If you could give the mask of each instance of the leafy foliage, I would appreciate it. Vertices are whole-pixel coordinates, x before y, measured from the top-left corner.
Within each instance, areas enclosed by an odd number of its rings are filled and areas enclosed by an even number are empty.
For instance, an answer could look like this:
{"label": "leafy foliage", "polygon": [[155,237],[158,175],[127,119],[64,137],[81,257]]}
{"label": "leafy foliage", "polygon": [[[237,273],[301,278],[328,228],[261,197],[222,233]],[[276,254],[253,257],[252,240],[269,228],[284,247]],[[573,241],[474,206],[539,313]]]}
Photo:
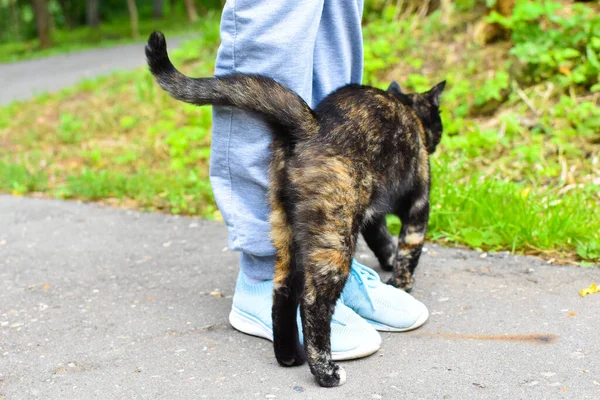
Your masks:
{"label": "leafy foliage", "polygon": [[[35,25],[34,14],[29,0],[0,0],[0,35],[0,62],[8,62],[85,49],[91,47],[103,47],[133,41],[131,25],[125,0],[99,0],[99,13],[100,25],[96,27],[86,26],[86,1],[68,1],[50,0],[48,4],[51,18],[53,48],[40,50]],[[138,7],[140,36],[146,37],[150,32],[159,28],[170,36],[177,34],[196,32],[202,27],[203,21],[190,22],[185,11],[183,1],[163,1],[164,17],[158,20],[153,17],[153,0],[135,0]],[[196,4],[202,15],[201,21],[215,18],[215,12],[222,8],[220,0],[197,0]]]}
{"label": "leafy foliage", "polygon": [[[520,35],[509,50],[514,59],[505,58],[506,44],[499,43],[495,52],[467,44],[458,57],[446,48],[453,40],[465,45],[464,37],[444,38],[454,28],[443,25],[435,14],[415,28],[408,19],[393,26],[383,18],[371,22],[365,35],[368,48],[372,35],[376,36],[377,52],[370,53],[366,59],[369,82],[383,86],[392,78],[408,89],[425,90],[444,76],[448,82],[442,104],[445,135],[432,167],[434,177],[430,234],[432,238],[477,248],[518,250],[536,254],[575,251],[580,258],[592,259],[600,243],[600,235],[596,231],[600,226],[598,183],[598,140],[600,108],[596,100],[586,97],[586,89],[594,80],[581,84],[565,80],[565,64],[551,68],[520,57],[520,49],[532,46],[537,49],[538,34],[558,40],[569,20],[588,34],[598,16],[584,6],[576,5],[559,16],[551,15],[556,25],[537,25],[531,20],[512,35]],[[554,59],[559,59],[565,48],[578,43],[576,34],[563,44],[550,45]],[[400,65],[390,74],[378,68],[389,60],[397,60]],[[583,98],[563,94],[563,88],[576,84]],[[393,30],[401,31],[399,43],[385,43]],[[536,2],[520,2],[512,19],[522,18],[522,7]],[[392,218],[389,226],[396,232],[400,223]],[[584,49],[595,40],[592,36],[583,45]],[[524,33],[529,29],[536,31],[528,38]],[[444,44],[433,48],[440,40]],[[420,49],[418,43],[427,43]]]}
{"label": "leafy foliage", "polygon": [[[0,25],[9,28],[0,30],[0,44],[8,42],[33,39],[36,37],[36,31],[33,11],[30,0],[0,0]],[[86,25],[86,0],[72,1],[49,0],[48,5],[54,28],[61,30],[69,30]],[[102,24],[114,25],[121,23],[127,24],[129,17],[126,2],[122,0],[100,0],[99,5],[99,18]],[[163,12],[167,17],[180,16],[185,14],[183,1],[163,1]],[[140,20],[148,21],[153,19],[153,5],[156,0],[136,0]],[[220,10],[222,5],[220,0],[196,0],[197,6],[202,12]]]}
{"label": "leafy foliage", "polygon": [[508,18],[494,12],[489,17],[489,22],[496,22],[511,30],[513,46],[511,53],[527,66],[522,79],[529,82],[538,82],[544,79],[551,79],[565,86],[572,84],[584,86],[588,88],[595,84],[595,90],[600,90],[598,79],[600,72],[600,15],[589,7],[581,4],[576,4],[566,11],[563,4],[552,1],[535,2],[524,0],[516,1],[513,15]]}

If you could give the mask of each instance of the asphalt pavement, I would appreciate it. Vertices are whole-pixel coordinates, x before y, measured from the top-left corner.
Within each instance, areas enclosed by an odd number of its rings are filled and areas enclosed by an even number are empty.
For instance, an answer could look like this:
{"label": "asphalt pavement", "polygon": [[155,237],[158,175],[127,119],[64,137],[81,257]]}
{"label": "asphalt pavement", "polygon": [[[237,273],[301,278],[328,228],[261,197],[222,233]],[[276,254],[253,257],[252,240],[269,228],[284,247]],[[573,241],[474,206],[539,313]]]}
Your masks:
{"label": "asphalt pavement", "polygon": [[[85,79],[109,74],[119,70],[128,70],[145,65],[144,42],[105,48],[100,48],[52,56],[44,58],[4,64],[0,64],[0,106],[8,104],[16,100],[25,100],[42,93],[58,91],[63,88],[71,86]],[[169,38],[169,50],[175,49],[180,43],[182,38]]]}
{"label": "asphalt pavement", "polygon": [[[428,244],[418,270],[414,295],[430,307],[430,320],[420,329],[407,333],[384,333],[381,350],[369,358],[343,363],[349,377],[345,386],[326,390],[316,385],[307,367],[283,368],[274,360],[271,342],[236,332],[227,321],[237,269],[237,254],[228,251],[226,229],[221,223],[154,213],[144,213],[73,202],[0,196],[0,399],[345,399],[600,399],[600,293],[580,298],[578,291],[600,280],[600,269],[549,265],[534,258],[513,256],[506,253],[486,254]],[[381,272],[363,242],[356,258]]]}

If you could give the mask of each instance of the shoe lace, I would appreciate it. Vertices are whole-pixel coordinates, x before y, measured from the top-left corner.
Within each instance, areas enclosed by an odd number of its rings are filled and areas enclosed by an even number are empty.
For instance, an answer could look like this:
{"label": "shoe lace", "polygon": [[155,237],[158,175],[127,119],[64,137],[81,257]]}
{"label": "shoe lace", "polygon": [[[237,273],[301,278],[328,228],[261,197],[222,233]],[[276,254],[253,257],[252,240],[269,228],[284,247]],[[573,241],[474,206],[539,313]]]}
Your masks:
{"label": "shoe lace", "polygon": [[365,287],[365,293],[368,300],[373,310],[375,310],[375,306],[368,289],[374,289],[380,282],[379,275],[375,271],[370,268],[359,263],[355,260],[353,260],[350,272],[358,281],[362,285]]}

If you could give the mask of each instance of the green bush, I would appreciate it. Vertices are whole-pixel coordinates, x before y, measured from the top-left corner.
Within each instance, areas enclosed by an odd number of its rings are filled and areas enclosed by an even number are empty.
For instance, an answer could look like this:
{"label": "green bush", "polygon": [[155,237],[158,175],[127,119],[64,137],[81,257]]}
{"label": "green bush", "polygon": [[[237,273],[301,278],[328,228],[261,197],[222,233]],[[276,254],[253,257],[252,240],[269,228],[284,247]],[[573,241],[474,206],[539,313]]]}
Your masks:
{"label": "green bush", "polygon": [[511,53],[527,66],[522,77],[527,82],[534,83],[549,78],[563,86],[573,84],[594,90],[600,90],[598,80],[600,72],[600,15],[586,5],[574,4],[569,10],[565,10],[563,4],[551,1],[538,2],[525,0],[517,0],[512,17],[504,17],[494,11],[488,18],[488,22],[496,22],[512,31],[511,39],[513,44]]}

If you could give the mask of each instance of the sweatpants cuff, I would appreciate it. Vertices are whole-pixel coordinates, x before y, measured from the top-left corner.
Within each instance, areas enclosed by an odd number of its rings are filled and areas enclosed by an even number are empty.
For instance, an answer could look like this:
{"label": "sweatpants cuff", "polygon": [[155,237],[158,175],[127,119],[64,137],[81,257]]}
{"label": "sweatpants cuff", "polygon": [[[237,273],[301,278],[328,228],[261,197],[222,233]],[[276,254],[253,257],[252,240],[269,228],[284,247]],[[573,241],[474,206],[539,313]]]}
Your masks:
{"label": "sweatpants cuff", "polygon": [[258,280],[268,280],[273,279],[275,256],[256,256],[242,252],[240,258],[240,267],[242,271],[247,277]]}

